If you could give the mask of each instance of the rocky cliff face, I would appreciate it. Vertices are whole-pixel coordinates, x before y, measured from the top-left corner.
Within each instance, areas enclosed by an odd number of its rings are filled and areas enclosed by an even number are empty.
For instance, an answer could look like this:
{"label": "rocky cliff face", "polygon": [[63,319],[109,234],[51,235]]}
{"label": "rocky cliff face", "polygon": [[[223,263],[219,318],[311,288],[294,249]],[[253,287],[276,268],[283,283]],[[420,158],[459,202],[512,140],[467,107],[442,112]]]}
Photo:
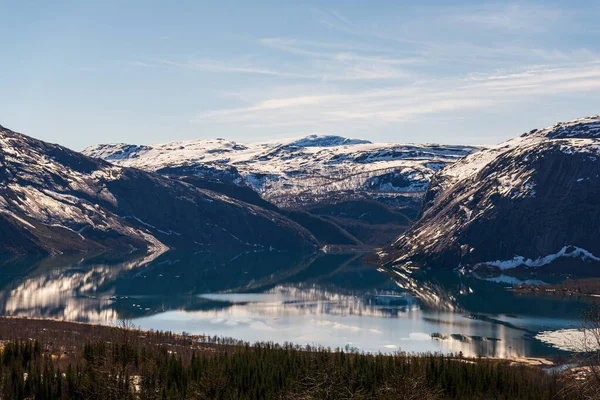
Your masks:
{"label": "rocky cliff face", "polygon": [[379,253],[382,262],[388,265],[414,265],[439,268],[475,267],[488,266],[503,269],[518,267],[538,267],[552,265],[566,266],[600,261],[600,225],[600,115],[554,125],[540,130],[534,130],[507,142],[475,153],[443,169],[434,176],[425,195],[421,216],[411,229],[404,234],[391,246]]}
{"label": "rocky cliff face", "polygon": [[255,250],[270,249],[288,250],[315,249],[316,241],[308,231],[278,212],[181,181],[135,169],[118,166],[77,153],[60,146],[43,142],[12,131],[0,126],[0,253],[53,253],[140,248],[163,251],[170,247],[188,247],[196,249],[220,249],[243,248]]}

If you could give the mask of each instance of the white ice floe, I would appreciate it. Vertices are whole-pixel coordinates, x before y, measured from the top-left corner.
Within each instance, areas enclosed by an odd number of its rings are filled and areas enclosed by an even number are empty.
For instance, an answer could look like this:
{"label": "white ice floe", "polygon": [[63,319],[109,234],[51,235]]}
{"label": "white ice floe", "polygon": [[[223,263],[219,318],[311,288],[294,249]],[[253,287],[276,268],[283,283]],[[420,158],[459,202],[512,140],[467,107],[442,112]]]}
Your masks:
{"label": "white ice floe", "polygon": [[561,329],[561,330],[541,332],[535,336],[536,339],[562,350],[574,352],[582,352],[595,351],[600,349],[600,330],[596,329]]}

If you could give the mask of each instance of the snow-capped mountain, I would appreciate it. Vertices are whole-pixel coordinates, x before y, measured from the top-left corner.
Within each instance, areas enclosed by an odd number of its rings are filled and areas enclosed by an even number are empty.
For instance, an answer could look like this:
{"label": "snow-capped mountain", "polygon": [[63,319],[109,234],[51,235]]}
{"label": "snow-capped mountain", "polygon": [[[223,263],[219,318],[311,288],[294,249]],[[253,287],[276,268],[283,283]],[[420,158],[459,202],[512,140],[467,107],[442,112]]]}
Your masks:
{"label": "snow-capped mountain", "polygon": [[284,207],[313,204],[334,193],[347,192],[358,192],[378,195],[385,194],[391,196],[404,193],[422,193],[426,188],[432,175],[438,170],[478,149],[471,146],[423,145],[409,145],[373,143],[365,140],[349,139],[338,136],[312,135],[304,138],[283,140],[263,143],[242,144],[222,139],[175,142],[154,145],[106,144],[89,147],[82,152],[90,156],[103,159],[117,165],[133,167],[165,174],[211,176],[250,186],[266,199]]}
{"label": "snow-capped mountain", "polygon": [[470,155],[438,172],[433,178],[426,194],[420,219],[389,248],[380,253],[383,262],[392,265],[410,264],[446,268],[490,266],[505,269],[519,266],[538,267],[552,264],[557,266],[582,262],[600,262],[600,244],[598,240],[600,219],[600,114],[531,131],[511,140]]}
{"label": "snow-capped mountain", "polygon": [[172,246],[200,248],[303,249],[316,247],[316,240],[308,231],[275,210],[248,203],[184,181],[169,179],[160,175],[115,165],[83,155],[60,146],[43,142],[12,131],[0,126],[0,253],[52,253],[96,250],[141,248],[163,251]]}

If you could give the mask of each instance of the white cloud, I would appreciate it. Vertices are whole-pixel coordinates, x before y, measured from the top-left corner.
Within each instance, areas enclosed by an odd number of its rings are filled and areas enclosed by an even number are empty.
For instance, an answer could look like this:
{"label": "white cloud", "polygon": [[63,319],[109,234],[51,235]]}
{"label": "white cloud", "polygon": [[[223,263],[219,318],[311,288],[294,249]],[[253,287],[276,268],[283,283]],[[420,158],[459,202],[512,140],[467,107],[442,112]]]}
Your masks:
{"label": "white cloud", "polygon": [[463,112],[467,110],[486,109],[499,104],[528,102],[541,95],[563,95],[595,90],[600,86],[600,63],[591,63],[580,66],[573,66],[561,68],[549,68],[543,67],[505,74],[473,75],[458,79],[424,81],[420,83],[379,89],[319,92],[317,91],[300,96],[263,98],[245,107],[215,110],[199,114],[195,120],[197,122],[208,120],[232,123],[248,123],[255,127],[310,126],[319,126],[344,122],[360,122],[372,126],[451,111]]}
{"label": "white cloud", "polygon": [[496,29],[512,31],[531,31],[539,32],[551,29],[553,24],[558,23],[566,14],[564,10],[547,4],[530,4],[516,4],[483,6],[477,9],[473,10],[466,9],[454,15],[450,15],[449,18],[460,24],[472,24],[485,29]]}
{"label": "white cloud", "polygon": [[233,62],[224,62],[212,60],[194,60],[183,62],[162,59],[160,63],[167,65],[192,69],[203,71],[222,73],[243,73],[250,74],[267,75],[279,77],[311,79],[319,79],[320,76],[301,73],[282,71],[254,65],[232,61]]}
{"label": "white cloud", "polygon": [[[295,132],[322,131],[341,133],[348,128],[378,128],[386,124],[421,121],[427,118],[458,118],[480,112],[527,105],[532,106],[541,100],[575,95],[586,96],[600,88],[600,58],[594,49],[570,46],[556,39],[558,32],[569,32],[573,12],[539,3],[502,3],[463,7],[410,8],[411,15],[396,14],[373,22],[373,14],[367,18],[337,10],[311,10],[315,34],[298,37],[279,36],[249,39],[248,53],[229,59],[165,59],[139,62],[140,67],[158,65],[197,70],[202,73],[222,74],[221,79],[237,78],[238,88],[216,94],[221,104],[229,102],[232,106],[201,110],[188,121],[238,131],[249,129]],[[259,80],[247,79],[246,75],[261,76]]]}

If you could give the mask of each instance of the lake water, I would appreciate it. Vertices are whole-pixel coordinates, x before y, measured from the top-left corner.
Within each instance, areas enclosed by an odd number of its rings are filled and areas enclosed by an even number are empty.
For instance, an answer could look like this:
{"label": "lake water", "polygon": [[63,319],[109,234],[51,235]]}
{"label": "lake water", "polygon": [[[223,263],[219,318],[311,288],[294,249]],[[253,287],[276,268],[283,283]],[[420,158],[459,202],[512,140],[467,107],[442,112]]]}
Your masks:
{"label": "lake water", "polygon": [[364,262],[362,255],[323,254],[307,256],[275,252],[231,254],[169,252],[156,258],[145,255],[82,257],[16,258],[0,261],[0,315],[41,317],[106,324],[113,323],[122,318],[132,319],[140,328],[232,337],[248,341],[269,341],[351,348],[364,352],[424,351],[459,352],[471,356],[544,356],[561,352],[534,338],[538,332],[579,327],[579,314],[594,301],[521,295],[505,290],[515,278],[503,277],[486,280],[449,271],[398,273],[380,270]]}

